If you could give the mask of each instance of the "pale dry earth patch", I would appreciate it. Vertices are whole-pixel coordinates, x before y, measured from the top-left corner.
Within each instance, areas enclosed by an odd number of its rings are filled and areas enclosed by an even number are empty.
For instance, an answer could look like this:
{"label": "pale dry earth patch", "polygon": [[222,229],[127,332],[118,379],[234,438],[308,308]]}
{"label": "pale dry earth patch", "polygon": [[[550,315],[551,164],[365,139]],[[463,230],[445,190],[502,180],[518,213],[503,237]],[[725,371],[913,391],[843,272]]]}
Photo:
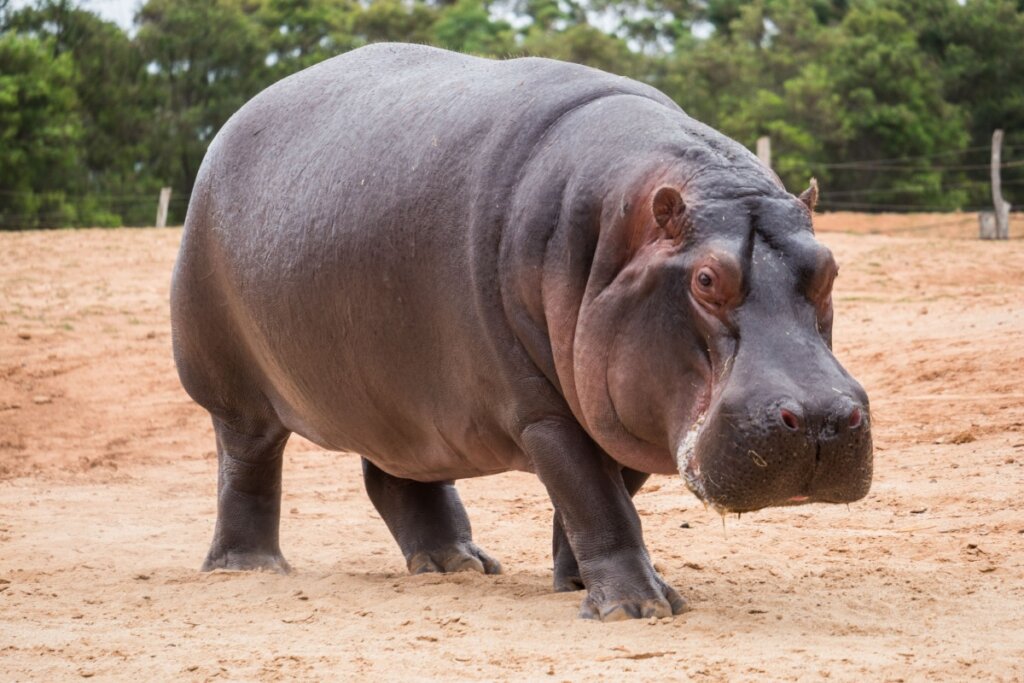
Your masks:
{"label": "pale dry earth patch", "polygon": [[978,242],[974,216],[829,214],[818,218],[819,233],[842,263],[836,294],[836,352],[872,396],[877,476],[870,496],[849,508],[817,506],[761,512],[723,523],[687,493],[678,478],[654,477],[637,498],[652,555],[665,575],[692,603],[694,610],[673,620],[596,624],[574,618],[581,595],[550,593],[550,504],[534,476],[508,474],[460,483],[479,543],[504,562],[504,576],[407,576],[397,548],[363,493],[356,456],[325,453],[302,439],[293,439],[287,453],[282,544],[295,574],[197,573],[214,523],[215,460],[209,419],[180,389],[171,359],[167,307],[169,274],[181,231],[133,230],[0,233],[0,677],[4,680],[455,680],[753,680],[1024,680],[1024,239],[1024,220],[1015,215],[1009,243]]}

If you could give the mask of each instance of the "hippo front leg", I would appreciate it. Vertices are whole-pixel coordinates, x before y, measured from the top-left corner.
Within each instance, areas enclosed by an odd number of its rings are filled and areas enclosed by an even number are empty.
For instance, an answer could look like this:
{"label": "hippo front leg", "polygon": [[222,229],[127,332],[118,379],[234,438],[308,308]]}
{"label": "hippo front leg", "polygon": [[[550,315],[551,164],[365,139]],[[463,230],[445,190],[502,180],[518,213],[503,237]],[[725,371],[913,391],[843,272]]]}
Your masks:
{"label": "hippo front leg", "polygon": [[[578,563],[566,536],[560,514],[556,510],[553,522],[553,539],[552,543],[554,566],[554,591],[559,592],[567,592],[585,589],[580,573]],[[626,468],[622,468],[622,478],[630,497],[634,497],[649,477],[649,474]]]}
{"label": "hippo front leg", "polygon": [[620,466],[599,449],[578,424],[561,420],[550,420],[530,424],[522,434],[523,447],[532,460],[537,473],[548,490],[579,568],[579,574],[587,592],[580,609],[580,617],[608,621],[628,618],[661,617],[684,612],[686,604],[682,597],[655,572],[643,542],[640,520],[623,479]]}
{"label": "hippo front leg", "polygon": [[473,542],[470,521],[452,482],[419,482],[390,475],[363,457],[364,481],[367,493],[397,542],[406,559],[408,570],[413,574],[473,570],[487,574],[501,574],[501,565]]}

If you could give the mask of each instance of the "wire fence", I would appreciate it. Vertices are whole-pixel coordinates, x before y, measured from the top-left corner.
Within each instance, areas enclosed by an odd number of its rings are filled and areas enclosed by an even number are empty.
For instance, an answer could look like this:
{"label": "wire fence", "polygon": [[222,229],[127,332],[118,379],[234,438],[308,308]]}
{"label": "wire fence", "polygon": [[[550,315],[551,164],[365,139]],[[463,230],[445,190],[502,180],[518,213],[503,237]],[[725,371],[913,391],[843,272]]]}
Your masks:
{"label": "wire fence", "polygon": [[[941,213],[950,211],[949,206],[933,205],[907,204],[892,203],[894,204],[862,202],[827,201],[821,200],[817,206],[824,208],[835,208],[843,210],[873,210],[891,212],[922,213]],[[958,211],[969,212],[977,212],[992,208],[981,206],[977,207],[962,207]]]}
{"label": "wire fence", "polygon": [[[12,230],[73,227],[146,227],[155,225],[159,195],[159,190],[146,194],[96,193],[75,194],[51,191],[30,192],[0,189],[0,230]],[[177,194],[172,193],[168,207],[168,225],[179,225],[183,222],[190,198],[188,194]]]}
{"label": "wire fence", "polygon": [[917,223],[906,226],[890,227],[885,229],[885,234],[895,234],[919,232],[943,228],[956,227],[978,224],[976,216],[965,216],[953,220],[921,223]]}
{"label": "wire fence", "polygon": [[[955,211],[975,213],[993,211],[991,200],[992,145],[976,145],[965,148],[942,150],[927,154],[833,162],[825,160],[808,163],[811,169],[829,178],[830,182],[823,187],[818,207],[824,211],[848,211],[878,213],[948,213]],[[1024,146],[1024,134],[1004,135],[1001,162],[998,166],[1003,190],[1012,202],[1014,192],[1024,185],[1024,159],[1018,158]],[[949,221],[937,221],[933,219],[885,231],[890,232],[908,232],[967,225],[979,221],[975,214]]]}
{"label": "wire fence", "polygon": [[852,164],[870,163],[877,164],[883,164],[893,162],[899,162],[923,160],[949,156],[959,156],[964,154],[982,150],[989,151],[991,148],[987,145],[964,148],[960,150],[949,150],[921,155],[886,158],[846,162],[811,162],[812,165],[823,167],[838,168],[842,168]]}
{"label": "wire fence", "polygon": [[[908,194],[914,192],[915,188],[898,187],[894,188],[862,188],[850,190],[827,190],[828,197],[841,197],[865,195]],[[989,181],[979,181],[958,183],[943,186],[944,191],[949,191],[961,189],[975,189],[982,185],[987,186]],[[1024,185],[1024,178],[1012,180],[1004,180],[1000,183],[1004,186],[1011,186]],[[929,191],[922,188],[915,191],[922,192]]]}
{"label": "wire fence", "polygon": [[[977,145],[961,149],[943,150],[927,154],[831,162],[822,160],[808,162],[807,166],[814,171],[832,175],[831,183],[823,187],[818,207],[824,211],[842,211],[920,213],[963,211],[973,212],[991,210],[991,205],[977,203],[989,193],[991,162],[974,164],[969,157],[979,158],[991,154],[991,145]],[[61,192],[0,189],[0,230],[14,230],[26,228],[116,226],[138,227],[155,225],[159,190],[148,193],[91,193],[76,195]],[[1011,191],[1024,185],[1024,159],[1011,159],[1001,162],[999,168],[1008,172],[1000,184]],[[190,196],[186,193],[172,193],[168,209],[167,225],[180,225],[184,220]],[[1008,143],[1004,150],[1008,155],[1024,148],[1024,133],[1007,136]],[[945,174],[939,187],[932,179],[912,175],[937,172]],[[891,187],[879,182],[874,174],[892,174]],[[972,197],[975,203],[954,207],[951,203]],[[900,230],[923,229],[942,226],[928,223]],[[872,181],[882,186],[850,187]],[[933,203],[937,200],[949,199],[945,204]],[[901,179],[898,174],[910,174]],[[961,193],[952,197],[948,193]]]}

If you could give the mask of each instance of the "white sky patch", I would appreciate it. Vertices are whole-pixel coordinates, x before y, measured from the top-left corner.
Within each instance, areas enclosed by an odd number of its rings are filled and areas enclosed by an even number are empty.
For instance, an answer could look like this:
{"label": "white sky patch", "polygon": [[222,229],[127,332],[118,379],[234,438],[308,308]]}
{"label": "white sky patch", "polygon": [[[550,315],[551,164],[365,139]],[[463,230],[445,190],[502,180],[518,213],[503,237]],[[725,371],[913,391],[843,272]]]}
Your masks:
{"label": "white sky patch", "polygon": [[[85,0],[77,3],[82,7],[97,14],[104,19],[115,22],[123,29],[127,31],[132,27],[133,17],[142,4],[140,0]],[[19,9],[34,4],[32,0],[13,0],[9,6],[13,9]]]}

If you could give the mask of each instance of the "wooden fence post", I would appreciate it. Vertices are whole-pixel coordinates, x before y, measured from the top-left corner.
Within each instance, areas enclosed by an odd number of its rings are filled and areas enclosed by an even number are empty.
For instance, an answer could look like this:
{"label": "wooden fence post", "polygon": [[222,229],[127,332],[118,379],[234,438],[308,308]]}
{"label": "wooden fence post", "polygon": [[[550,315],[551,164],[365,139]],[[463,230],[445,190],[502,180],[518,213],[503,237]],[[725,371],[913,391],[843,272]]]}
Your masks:
{"label": "wooden fence post", "polygon": [[756,148],[756,152],[757,156],[766,167],[771,168],[771,145],[769,136],[762,136],[757,139]]}
{"label": "wooden fence post", "polygon": [[990,238],[999,239],[1008,239],[1009,203],[1003,200],[1001,192],[1001,176],[1000,172],[1001,162],[1001,150],[1004,134],[1003,130],[998,129],[993,132],[991,158],[991,187],[994,209],[995,235]]}
{"label": "wooden fence post", "polygon": [[978,213],[979,221],[979,238],[983,240],[990,240],[997,239],[996,218],[994,212],[990,211],[984,211]]}
{"label": "wooden fence post", "polygon": [[156,219],[156,228],[162,228],[166,227],[166,223],[171,192],[171,187],[162,187],[159,196],[159,198]]}

